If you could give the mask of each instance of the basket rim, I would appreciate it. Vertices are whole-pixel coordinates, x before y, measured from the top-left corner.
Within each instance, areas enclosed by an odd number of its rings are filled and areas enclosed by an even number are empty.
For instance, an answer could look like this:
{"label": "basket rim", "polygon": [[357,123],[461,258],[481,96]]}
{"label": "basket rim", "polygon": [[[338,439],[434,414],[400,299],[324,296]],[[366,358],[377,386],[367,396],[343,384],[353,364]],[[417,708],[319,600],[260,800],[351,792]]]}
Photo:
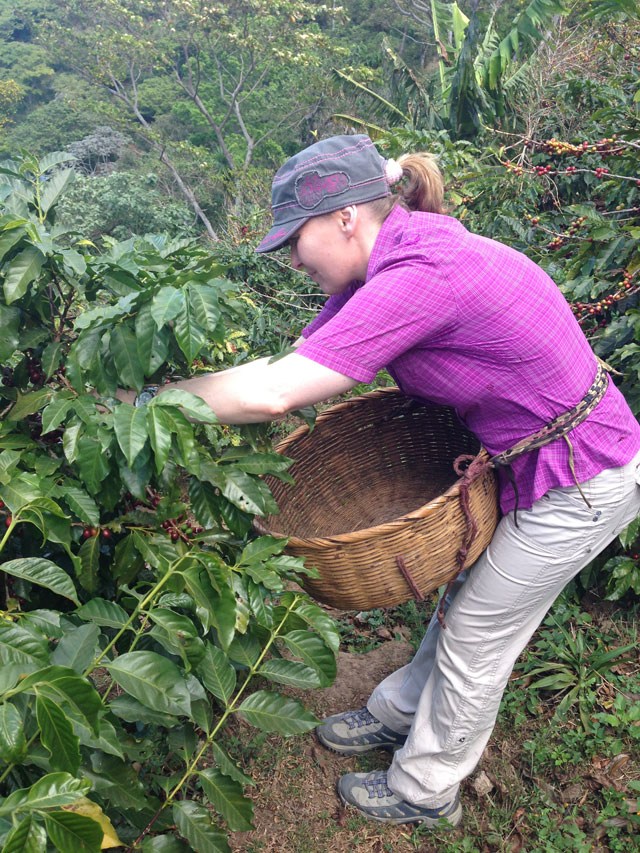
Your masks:
{"label": "basket rim", "polygon": [[[388,387],[377,389],[355,396],[334,405],[316,416],[314,427],[324,421],[329,420],[341,414],[345,409],[349,408],[355,403],[370,399],[387,395],[391,395],[404,398],[409,406],[411,399],[402,394],[401,390],[396,386]],[[307,424],[302,424],[279,442],[274,449],[277,453],[284,455],[287,447],[292,443],[311,431],[311,427]]]}
{"label": "basket rim", "polygon": [[[306,538],[284,533],[267,527],[263,516],[255,516],[253,524],[260,534],[288,540],[289,545],[295,547],[306,547],[310,545],[319,548],[325,545],[332,547],[336,544],[351,544],[383,536],[403,529],[416,520],[425,518],[459,495],[463,478],[460,477],[443,493],[425,504],[410,512],[382,524],[346,533]],[[378,389],[349,399],[332,407],[316,417],[316,423],[337,415],[346,407],[358,402],[391,393],[402,395],[400,388],[394,387]],[[291,443],[309,432],[309,425],[301,425],[275,447],[275,452],[286,455],[284,451]],[[485,448],[481,446],[476,458],[486,459],[491,458]]]}

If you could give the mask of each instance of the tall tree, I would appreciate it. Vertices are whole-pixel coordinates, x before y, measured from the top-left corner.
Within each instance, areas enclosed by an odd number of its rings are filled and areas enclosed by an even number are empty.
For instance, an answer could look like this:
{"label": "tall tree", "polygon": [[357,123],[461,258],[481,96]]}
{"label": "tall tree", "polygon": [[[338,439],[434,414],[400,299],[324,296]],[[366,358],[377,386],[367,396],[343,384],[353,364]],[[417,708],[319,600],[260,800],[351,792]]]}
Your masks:
{"label": "tall tree", "polygon": [[50,31],[49,42],[77,72],[106,90],[125,113],[135,118],[144,137],[156,151],[204,225],[212,240],[218,238],[190,183],[184,177],[172,150],[172,139],[156,125],[141,103],[141,88],[155,77],[170,77],[193,113],[194,120],[209,129],[215,141],[214,148],[227,174],[241,174],[251,166],[257,150],[285,128],[301,123],[315,93],[305,91],[305,78],[320,63],[327,41],[315,24],[316,7],[305,0],[238,0],[210,5],[202,0],[76,0],[70,3],[58,0],[62,22]]}

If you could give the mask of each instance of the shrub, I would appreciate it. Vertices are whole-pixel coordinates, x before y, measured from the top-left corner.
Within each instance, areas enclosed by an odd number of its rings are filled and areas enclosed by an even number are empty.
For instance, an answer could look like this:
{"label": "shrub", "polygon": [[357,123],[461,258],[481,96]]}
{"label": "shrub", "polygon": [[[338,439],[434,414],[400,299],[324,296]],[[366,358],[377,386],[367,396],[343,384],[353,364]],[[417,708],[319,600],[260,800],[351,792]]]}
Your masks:
{"label": "shrub", "polygon": [[68,230],[74,230],[93,240],[105,235],[124,241],[130,236],[156,232],[168,234],[172,237],[194,235],[197,231],[191,209],[181,201],[173,201],[156,188],[157,178],[152,174],[142,176],[127,172],[113,172],[101,177],[79,177],[58,206],[58,218]]}
{"label": "shrub", "polygon": [[284,541],[265,536],[249,542],[252,514],[273,512],[274,502],[259,474],[269,473],[285,479],[289,461],[271,452],[262,426],[233,430],[221,425],[201,399],[182,391],[168,391],[138,409],[113,397],[119,385],[133,388],[235,359],[235,337],[247,320],[248,300],[224,275],[224,267],[189,241],[171,242],[163,237],[108,242],[102,253],[88,240],[75,241],[54,220],[56,204],[75,177],[73,168],[60,168],[68,153],[5,163],[2,168],[0,231],[0,360],[2,364],[0,446],[0,498],[3,608],[0,623],[0,843],[6,849],[98,851],[103,846],[145,843],[144,850],[230,850],[225,831],[250,829],[252,810],[241,789],[250,783],[218,741],[223,726],[234,715],[261,729],[287,735],[312,729],[317,720],[296,701],[268,689],[252,691],[252,679],[302,687],[328,685],[334,676],[338,635],[330,619],[302,593],[284,589],[303,569],[301,561],[282,555]]}

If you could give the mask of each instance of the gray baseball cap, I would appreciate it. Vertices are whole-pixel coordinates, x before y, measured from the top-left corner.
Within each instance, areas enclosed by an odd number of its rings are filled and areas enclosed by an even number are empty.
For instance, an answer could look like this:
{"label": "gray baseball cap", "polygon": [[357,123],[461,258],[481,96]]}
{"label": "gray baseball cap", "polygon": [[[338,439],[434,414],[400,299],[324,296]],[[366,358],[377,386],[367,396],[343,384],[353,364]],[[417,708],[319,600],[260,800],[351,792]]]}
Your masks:
{"label": "gray baseball cap", "polygon": [[336,136],[317,142],[291,158],[278,170],[272,184],[272,206],[274,225],[255,250],[261,253],[270,252],[280,248],[309,218],[338,210],[348,205],[362,203],[389,195],[391,191],[385,173],[385,159],[380,156],[370,138],[363,134]]}

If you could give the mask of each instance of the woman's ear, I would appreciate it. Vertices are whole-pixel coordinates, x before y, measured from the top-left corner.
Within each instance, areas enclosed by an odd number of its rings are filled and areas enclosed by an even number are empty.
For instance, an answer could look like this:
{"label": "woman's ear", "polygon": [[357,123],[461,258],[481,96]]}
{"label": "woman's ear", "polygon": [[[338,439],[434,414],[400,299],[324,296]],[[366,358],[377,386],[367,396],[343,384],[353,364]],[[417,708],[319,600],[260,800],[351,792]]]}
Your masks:
{"label": "woman's ear", "polygon": [[340,228],[344,235],[348,237],[353,236],[358,220],[358,210],[357,205],[350,205],[338,210],[338,215]]}

